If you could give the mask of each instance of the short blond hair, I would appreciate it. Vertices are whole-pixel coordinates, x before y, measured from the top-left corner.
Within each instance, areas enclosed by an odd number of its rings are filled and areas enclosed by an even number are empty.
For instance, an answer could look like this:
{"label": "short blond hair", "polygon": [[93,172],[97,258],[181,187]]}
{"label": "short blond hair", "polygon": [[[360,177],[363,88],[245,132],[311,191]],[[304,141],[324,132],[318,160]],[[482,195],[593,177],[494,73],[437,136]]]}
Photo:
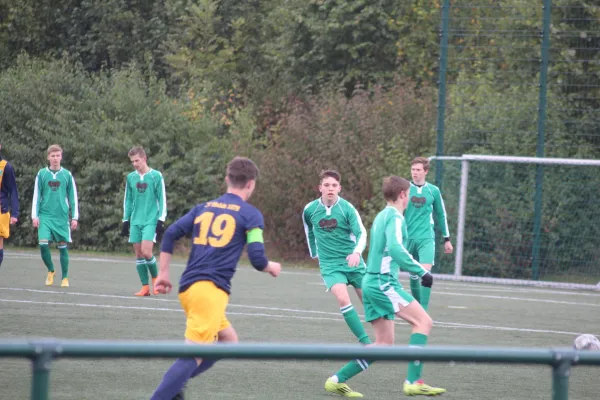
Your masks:
{"label": "short blond hair", "polygon": [[50,155],[50,154],[55,152],[59,152],[63,153],[63,150],[61,146],[57,144],[52,144],[54,145],[50,145],[47,150],[47,154]]}
{"label": "short blond hair", "polygon": [[147,157],[145,150],[140,146],[135,146],[131,148],[128,153],[128,157],[132,157],[138,155],[145,158]]}

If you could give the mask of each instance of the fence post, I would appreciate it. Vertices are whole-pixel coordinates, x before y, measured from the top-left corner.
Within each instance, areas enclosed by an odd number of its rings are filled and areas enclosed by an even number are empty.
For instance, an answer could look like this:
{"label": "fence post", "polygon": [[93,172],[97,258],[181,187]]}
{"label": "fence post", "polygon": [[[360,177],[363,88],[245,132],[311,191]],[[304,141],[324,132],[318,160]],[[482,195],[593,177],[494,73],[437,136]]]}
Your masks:
{"label": "fence post", "polygon": [[[547,75],[549,60],[550,32],[551,8],[552,4],[551,0],[544,0],[543,5],[543,21],[541,51],[538,116],[538,133],[537,140],[536,157],[544,157],[546,119],[547,97]],[[532,258],[532,280],[539,280],[539,274],[541,235],[542,199],[544,168],[543,164],[537,164],[536,169],[536,175],[534,205],[534,224]]]}
{"label": "fence post", "polygon": [[[446,83],[448,51],[449,21],[451,2],[450,0],[444,0],[442,7],[440,39],[439,75],[438,82],[439,88],[438,95],[437,118],[437,129],[436,152],[436,157],[444,156],[445,111],[446,99]],[[441,188],[443,180],[443,165],[439,157],[436,161],[436,185]]]}
{"label": "fence post", "polygon": [[54,355],[57,351],[58,347],[55,343],[49,342],[32,343],[35,347],[35,355],[32,360],[32,381],[31,400],[47,400],[49,396],[49,378],[50,370]]}
{"label": "fence post", "polygon": [[560,360],[552,365],[552,400],[568,400],[568,382],[570,374],[571,368],[571,361],[568,359],[560,359],[560,354],[556,357]]}

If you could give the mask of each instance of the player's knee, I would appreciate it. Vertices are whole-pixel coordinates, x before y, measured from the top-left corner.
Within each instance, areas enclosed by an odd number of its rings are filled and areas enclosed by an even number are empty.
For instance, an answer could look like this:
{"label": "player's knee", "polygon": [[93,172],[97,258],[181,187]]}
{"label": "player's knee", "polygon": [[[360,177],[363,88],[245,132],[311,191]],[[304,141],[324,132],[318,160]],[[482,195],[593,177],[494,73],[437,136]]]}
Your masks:
{"label": "player's knee", "polygon": [[416,328],[421,332],[428,335],[431,331],[433,326],[433,322],[431,318],[428,314],[424,313],[424,314],[417,322],[417,324]]}
{"label": "player's knee", "polygon": [[218,342],[225,343],[238,343],[239,341],[237,333],[233,328],[228,328],[223,330],[218,333]]}

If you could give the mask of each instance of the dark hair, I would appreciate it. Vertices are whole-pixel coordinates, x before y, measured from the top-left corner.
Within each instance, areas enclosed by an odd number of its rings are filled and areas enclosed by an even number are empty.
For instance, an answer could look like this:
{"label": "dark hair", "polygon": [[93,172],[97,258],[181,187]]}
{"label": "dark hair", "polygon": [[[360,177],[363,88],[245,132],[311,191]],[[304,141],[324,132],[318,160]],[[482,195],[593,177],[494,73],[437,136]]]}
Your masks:
{"label": "dark hair", "polygon": [[411,166],[415,164],[422,164],[425,171],[428,171],[430,167],[430,163],[428,159],[424,157],[415,157],[411,162]]}
{"label": "dark hair", "polygon": [[382,187],[383,195],[386,201],[395,202],[398,198],[399,194],[404,191],[405,192],[409,191],[410,185],[409,181],[403,178],[396,176],[390,176],[383,179],[383,183]]}
{"label": "dark hair", "polygon": [[326,178],[331,177],[338,181],[339,184],[341,181],[341,177],[340,173],[335,170],[323,170],[319,175],[320,181],[322,181]]}
{"label": "dark hair", "polygon": [[248,158],[242,157],[236,157],[230,161],[227,166],[227,176],[230,186],[234,188],[240,189],[244,188],[249,181],[255,180],[258,178],[259,172],[258,168],[254,162]]}

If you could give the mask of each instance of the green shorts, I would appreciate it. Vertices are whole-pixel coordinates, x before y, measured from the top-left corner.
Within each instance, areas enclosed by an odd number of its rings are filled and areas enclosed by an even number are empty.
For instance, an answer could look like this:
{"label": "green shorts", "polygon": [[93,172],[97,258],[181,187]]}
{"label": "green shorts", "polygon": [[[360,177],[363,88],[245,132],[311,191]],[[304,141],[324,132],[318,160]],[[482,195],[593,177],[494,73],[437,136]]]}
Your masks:
{"label": "green shorts", "polygon": [[59,220],[46,217],[39,217],[38,237],[38,241],[59,242],[65,242],[69,243],[72,242],[70,225],[68,220]]}
{"label": "green shorts", "polygon": [[380,318],[391,320],[395,320],[395,314],[400,311],[400,308],[408,306],[414,299],[410,294],[404,291],[398,280],[394,279],[388,274],[373,274],[367,273],[364,278],[362,283],[363,295],[363,302],[365,313],[365,321],[370,322]]}
{"label": "green shorts", "polygon": [[428,239],[408,239],[406,242],[406,247],[408,251],[419,263],[424,264],[429,264],[433,265],[435,257],[435,243],[434,239]]}
{"label": "green shorts", "polygon": [[151,241],[156,242],[156,224],[151,224],[147,225],[134,225],[130,226],[130,230],[129,243],[139,243],[143,241]]}
{"label": "green shorts", "polygon": [[355,271],[343,271],[325,272],[321,272],[323,280],[326,286],[326,290],[329,291],[333,285],[337,284],[341,284],[350,285],[358,289],[362,288],[362,281],[365,274],[365,269],[362,267],[357,267]]}

